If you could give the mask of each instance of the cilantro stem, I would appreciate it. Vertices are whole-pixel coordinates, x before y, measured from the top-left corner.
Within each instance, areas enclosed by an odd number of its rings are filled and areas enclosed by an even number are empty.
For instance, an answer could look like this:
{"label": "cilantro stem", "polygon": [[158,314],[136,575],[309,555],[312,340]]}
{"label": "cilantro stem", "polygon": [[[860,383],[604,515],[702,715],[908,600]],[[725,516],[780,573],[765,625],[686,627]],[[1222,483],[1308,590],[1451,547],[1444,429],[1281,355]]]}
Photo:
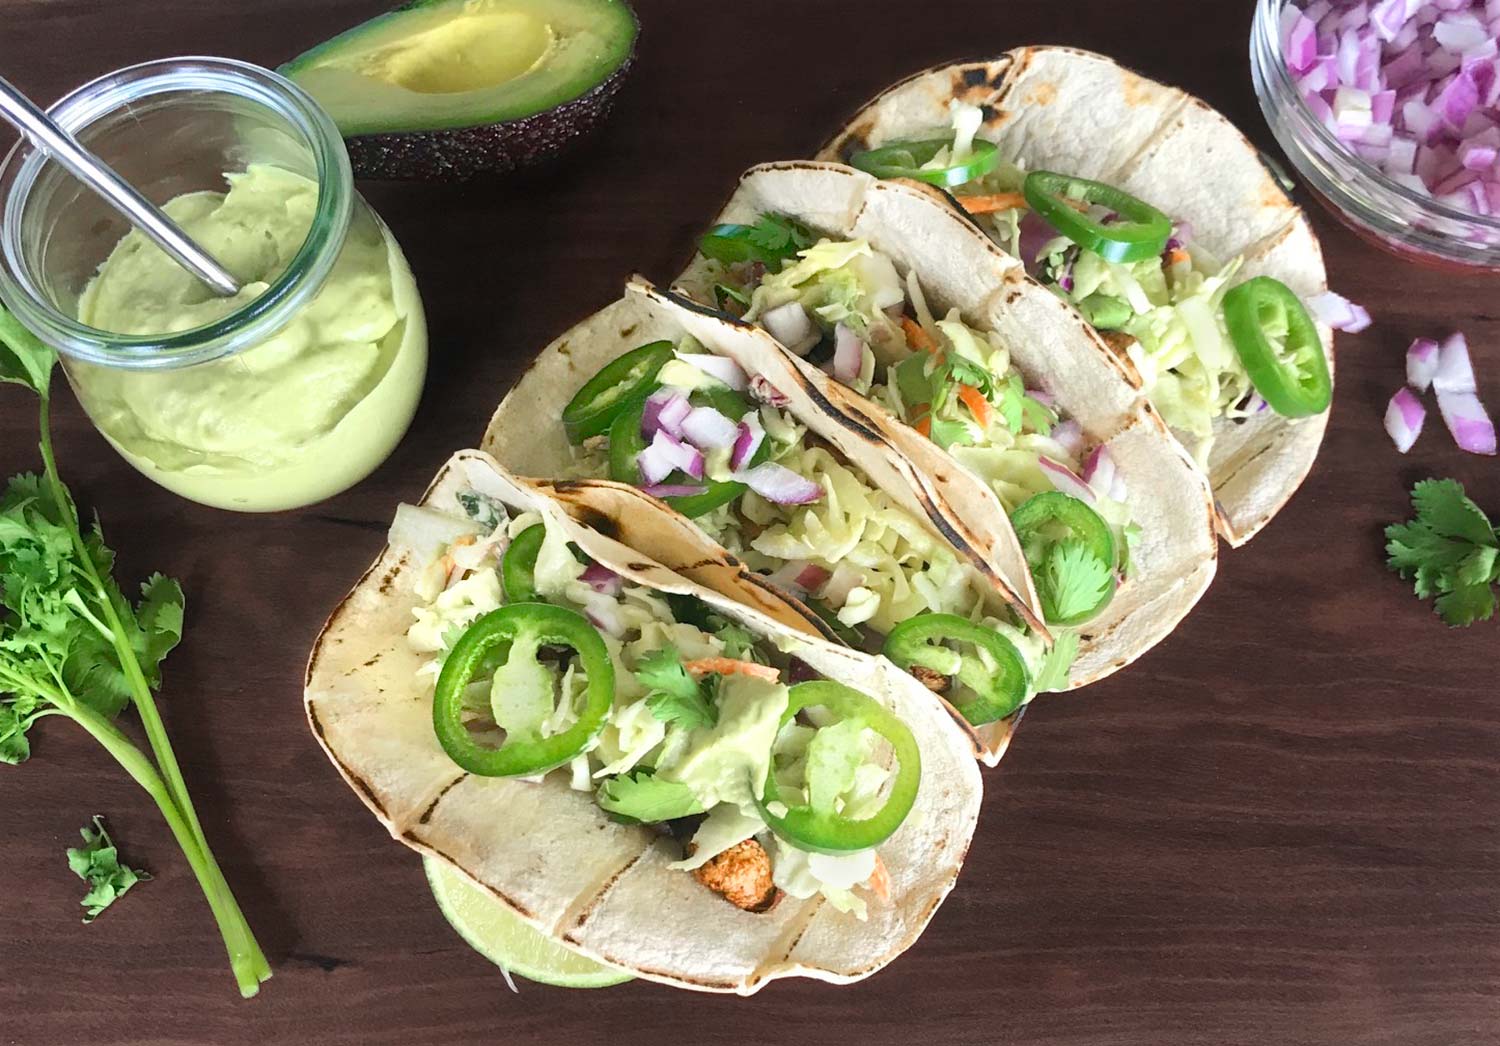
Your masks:
{"label": "cilantro stem", "polygon": [[259,984],[270,977],[270,968],[206,840],[160,714],[104,580],[84,541],[76,507],[62,483],[55,461],[50,431],[50,396],[44,389],[39,396],[40,446],[46,480],[59,517],[67,522],[72,544],[91,587],[110,640],[131,691],[132,702],[140,718],[155,761],[155,767],[132,742],[112,724],[72,701],[66,712],[94,735],[157,803],[192,866],[220,928],[242,996],[249,997],[257,993]]}

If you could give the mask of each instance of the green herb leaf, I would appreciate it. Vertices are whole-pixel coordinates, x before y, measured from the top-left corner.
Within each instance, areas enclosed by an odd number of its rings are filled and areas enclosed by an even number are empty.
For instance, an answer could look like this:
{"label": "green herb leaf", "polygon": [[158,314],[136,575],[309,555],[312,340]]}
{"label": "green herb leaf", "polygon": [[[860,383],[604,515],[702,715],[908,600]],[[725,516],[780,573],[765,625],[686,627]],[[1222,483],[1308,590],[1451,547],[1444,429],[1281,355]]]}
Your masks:
{"label": "green herb leaf", "polygon": [[617,776],[605,780],[597,791],[597,803],[604,809],[618,818],[641,823],[656,823],[703,812],[703,808],[689,787],[685,784],[659,779],[649,770],[638,770],[634,774]]}
{"label": "green herb leaf", "polygon": [[775,214],[765,214],[750,229],[748,237],[753,244],[769,252],[788,257],[814,244],[814,238],[808,229],[791,219]]}
{"label": "green herb leaf", "polygon": [[651,691],[646,699],[654,718],[669,724],[679,724],[689,729],[714,725],[717,721],[717,709],[708,699],[702,686],[686,671],[679,653],[674,647],[668,646],[644,656],[634,673],[637,680]]}
{"label": "green herb leaf", "polygon": [[1091,551],[1082,540],[1071,539],[1059,542],[1048,551],[1038,582],[1045,587],[1047,601],[1058,620],[1062,620],[1086,613],[1100,604],[1108,590],[1112,568]]}
{"label": "green herb leaf", "polygon": [[946,449],[954,445],[974,445],[975,438],[968,424],[962,421],[934,419],[931,424],[930,435],[933,442]]}
{"label": "green herb leaf", "polygon": [[724,644],[724,656],[738,660],[754,661],[763,663],[763,659],[756,650],[756,640],[752,633],[737,624],[725,622],[712,633]]}
{"label": "green herb leaf", "polygon": [[146,872],[128,867],[119,862],[116,848],[104,828],[101,815],[93,818],[94,831],[87,826],[80,830],[85,846],[66,850],[70,868],[90,886],[81,903],[86,909],[84,924],[90,923],[137,883],[152,878]]}
{"label": "green herb leaf", "polygon": [[49,391],[50,377],[56,358],[55,353],[6,311],[0,308],[0,381],[22,384],[43,395]]}
{"label": "green herb leaf", "polygon": [[1436,597],[1435,610],[1449,626],[1463,627],[1494,616],[1495,597],[1491,586],[1500,574],[1500,540],[1484,512],[1466,495],[1461,483],[1448,479],[1417,482],[1411,494],[1416,519],[1386,528],[1388,566],[1413,582],[1417,596],[1424,599]]}
{"label": "green herb leaf", "polygon": [[1034,682],[1036,693],[1064,691],[1068,685],[1068,673],[1077,655],[1079,646],[1079,634],[1074,631],[1068,630],[1056,633],[1053,645],[1047,653]]}

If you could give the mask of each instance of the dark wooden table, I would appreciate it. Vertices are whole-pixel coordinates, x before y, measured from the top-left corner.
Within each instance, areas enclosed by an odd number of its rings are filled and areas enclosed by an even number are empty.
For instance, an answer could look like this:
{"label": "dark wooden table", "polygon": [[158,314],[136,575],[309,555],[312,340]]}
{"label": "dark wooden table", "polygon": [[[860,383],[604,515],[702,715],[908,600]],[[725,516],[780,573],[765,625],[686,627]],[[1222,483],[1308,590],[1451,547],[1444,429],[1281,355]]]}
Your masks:
{"label": "dark wooden table", "polygon": [[[1499,624],[1450,633],[1383,566],[1380,526],[1404,515],[1411,480],[1453,474],[1492,512],[1500,512],[1497,464],[1458,453],[1436,419],[1409,459],[1391,449],[1379,420],[1413,335],[1468,331],[1491,404],[1500,408],[1497,284],[1413,270],[1379,254],[1316,213],[1334,285],[1378,316],[1371,332],[1340,340],[1340,388],[1325,449],[1311,480],[1266,534],[1222,563],[1217,584],[1177,632],[1136,667],[1080,694],[1040,701],[989,787],[981,827],[960,884],[920,942],[890,969],[850,989],[781,981],[750,1001],[682,994],[644,983],[575,994],[523,983],[519,997],[449,930],[430,900],[416,856],[388,839],[325,761],[303,722],[300,678],[319,623],[377,550],[396,501],[416,496],[450,450],[470,443],[526,359],[571,322],[611,300],[632,270],[667,279],[746,165],[808,154],[863,98],[911,70],[1026,43],[1064,42],[1100,50],[1200,94],[1270,147],[1248,80],[1246,0],[901,3],[770,0],[730,6],[642,0],[639,63],[608,129],[560,169],[464,186],[368,186],[368,196],[407,248],[429,310],[434,361],[414,430],[385,467],[358,488],[314,509],[262,518],[199,509],[156,489],[117,459],[70,401],[57,418],[62,469],[82,499],[101,508],[126,579],[160,568],[182,578],[190,600],[188,638],[167,663],[166,713],[208,833],[277,972],[255,1002],[237,999],[207,908],[157,813],[93,743],[58,719],[39,727],[32,763],[0,770],[0,1043],[777,1043],[1275,1044],[1458,1044],[1494,1042],[1500,1029],[1500,708],[1495,669]],[[271,65],[381,8],[381,0],[0,0],[0,66],[21,88],[46,101],[91,76],[150,57],[222,53]],[[104,811],[129,853],[157,876],[91,927],[79,926],[80,885],[62,859],[80,824]],[[0,473],[35,467],[32,402],[16,388],[0,392]]]}

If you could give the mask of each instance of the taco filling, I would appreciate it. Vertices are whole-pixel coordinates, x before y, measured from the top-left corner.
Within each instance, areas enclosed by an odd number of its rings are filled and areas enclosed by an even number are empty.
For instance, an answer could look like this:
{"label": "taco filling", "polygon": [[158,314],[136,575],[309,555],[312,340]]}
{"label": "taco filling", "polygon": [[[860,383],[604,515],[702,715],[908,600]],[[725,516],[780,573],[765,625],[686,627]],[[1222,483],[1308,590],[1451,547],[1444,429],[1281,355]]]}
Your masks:
{"label": "taco filling", "polygon": [[1049,171],[1030,171],[975,135],[983,122],[980,108],[955,100],[950,103],[954,128],[933,138],[895,142],[850,156],[851,164],[878,177],[905,177],[945,187],[997,244],[1025,265],[1028,273],[1071,304],[1136,366],[1151,400],[1174,431],[1184,435],[1200,465],[1208,464],[1216,420],[1241,421],[1268,410],[1293,418],[1319,414],[1328,409],[1332,385],[1316,327],[1304,304],[1284,284],[1265,276],[1235,286],[1242,258],[1216,258],[1193,240],[1191,229],[1141,200],[1110,185]]}
{"label": "taco filling", "polygon": [[457,497],[465,517],[403,504],[393,526],[392,544],[431,551],[420,577],[407,643],[426,658],[418,677],[433,688],[433,726],[448,757],[470,774],[537,779],[556,772],[617,820],[654,826],[682,842],[684,856],[673,865],[745,911],[767,911],[783,893],[803,899],[820,893],[833,907],[865,919],[868,904],[885,896],[888,886],[878,848],[901,826],[916,799],[921,770],[914,734],[884,704],[846,685],[819,677],[807,665],[692,596],[662,593],[632,582],[585,555],[556,524],[533,512],[515,512],[483,493],[465,492]]}
{"label": "taco filling", "polygon": [[811,231],[783,215],[766,214],[755,225],[718,226],[700,241],[700,250],[719,267],[716,295],[721,305],[762,326],[793,352],[877,403],[943,449],[994,491],[1021,540],[1048,625],[1078,626],[1100,614],[1130,571],[1130,549],[1140,534],[1126,503],[1128,492],[1104,445],[1089,446],[1077,421],[1064,416],[1046,390],[1028,388],[999,335],[970,327],[955,308],[940,318],[932,313],[914,270],[901,279],[892,261],[864,240],[817,239]]}
{"label": "taco filling", "polygon": [[[728,357],[714,355],[686,334],[679,340],[647,343],[609,363],[575,395],[562,416],[575,447],[571,478],[607,478],[630,484],[666,501],[755,571],[803,598],[851,647],[884,651],[906,669],[917,663],[890,645],[900,623],[926,616],[977,630],[986,640],[975,644],[946,631],[932,646],[942,679],[925,678],[976,726],[1008,717],[1038,692],[1064,688],[1077,644],[1072,638],[1049,646],[1015,619],[970,574],[955,552],[836,448],[822,440],[785,409],[788,400],[762,375],[749,375]],[[1040,555],[1059,543],[1056,527],[1043,526],[1035,533]]]}

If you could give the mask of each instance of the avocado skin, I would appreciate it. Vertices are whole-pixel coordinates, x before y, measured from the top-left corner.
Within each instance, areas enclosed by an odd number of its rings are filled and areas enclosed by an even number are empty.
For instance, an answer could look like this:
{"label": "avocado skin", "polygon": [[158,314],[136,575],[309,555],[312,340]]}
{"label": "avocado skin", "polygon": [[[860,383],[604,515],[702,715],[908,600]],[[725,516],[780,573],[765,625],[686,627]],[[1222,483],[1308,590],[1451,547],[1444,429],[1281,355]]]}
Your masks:
{"label": "avocado skin", "polygon": [[581,141],[604,122],[612,108],[615,97],[634,61],[633,51],[611,75],[584,94],[557,107],[512,121],[437,131],[390,132],[349,137],[345,140],[355,177],[369,179],[440,181],[464,181],[483,174],[501,174],[553,159]]}

